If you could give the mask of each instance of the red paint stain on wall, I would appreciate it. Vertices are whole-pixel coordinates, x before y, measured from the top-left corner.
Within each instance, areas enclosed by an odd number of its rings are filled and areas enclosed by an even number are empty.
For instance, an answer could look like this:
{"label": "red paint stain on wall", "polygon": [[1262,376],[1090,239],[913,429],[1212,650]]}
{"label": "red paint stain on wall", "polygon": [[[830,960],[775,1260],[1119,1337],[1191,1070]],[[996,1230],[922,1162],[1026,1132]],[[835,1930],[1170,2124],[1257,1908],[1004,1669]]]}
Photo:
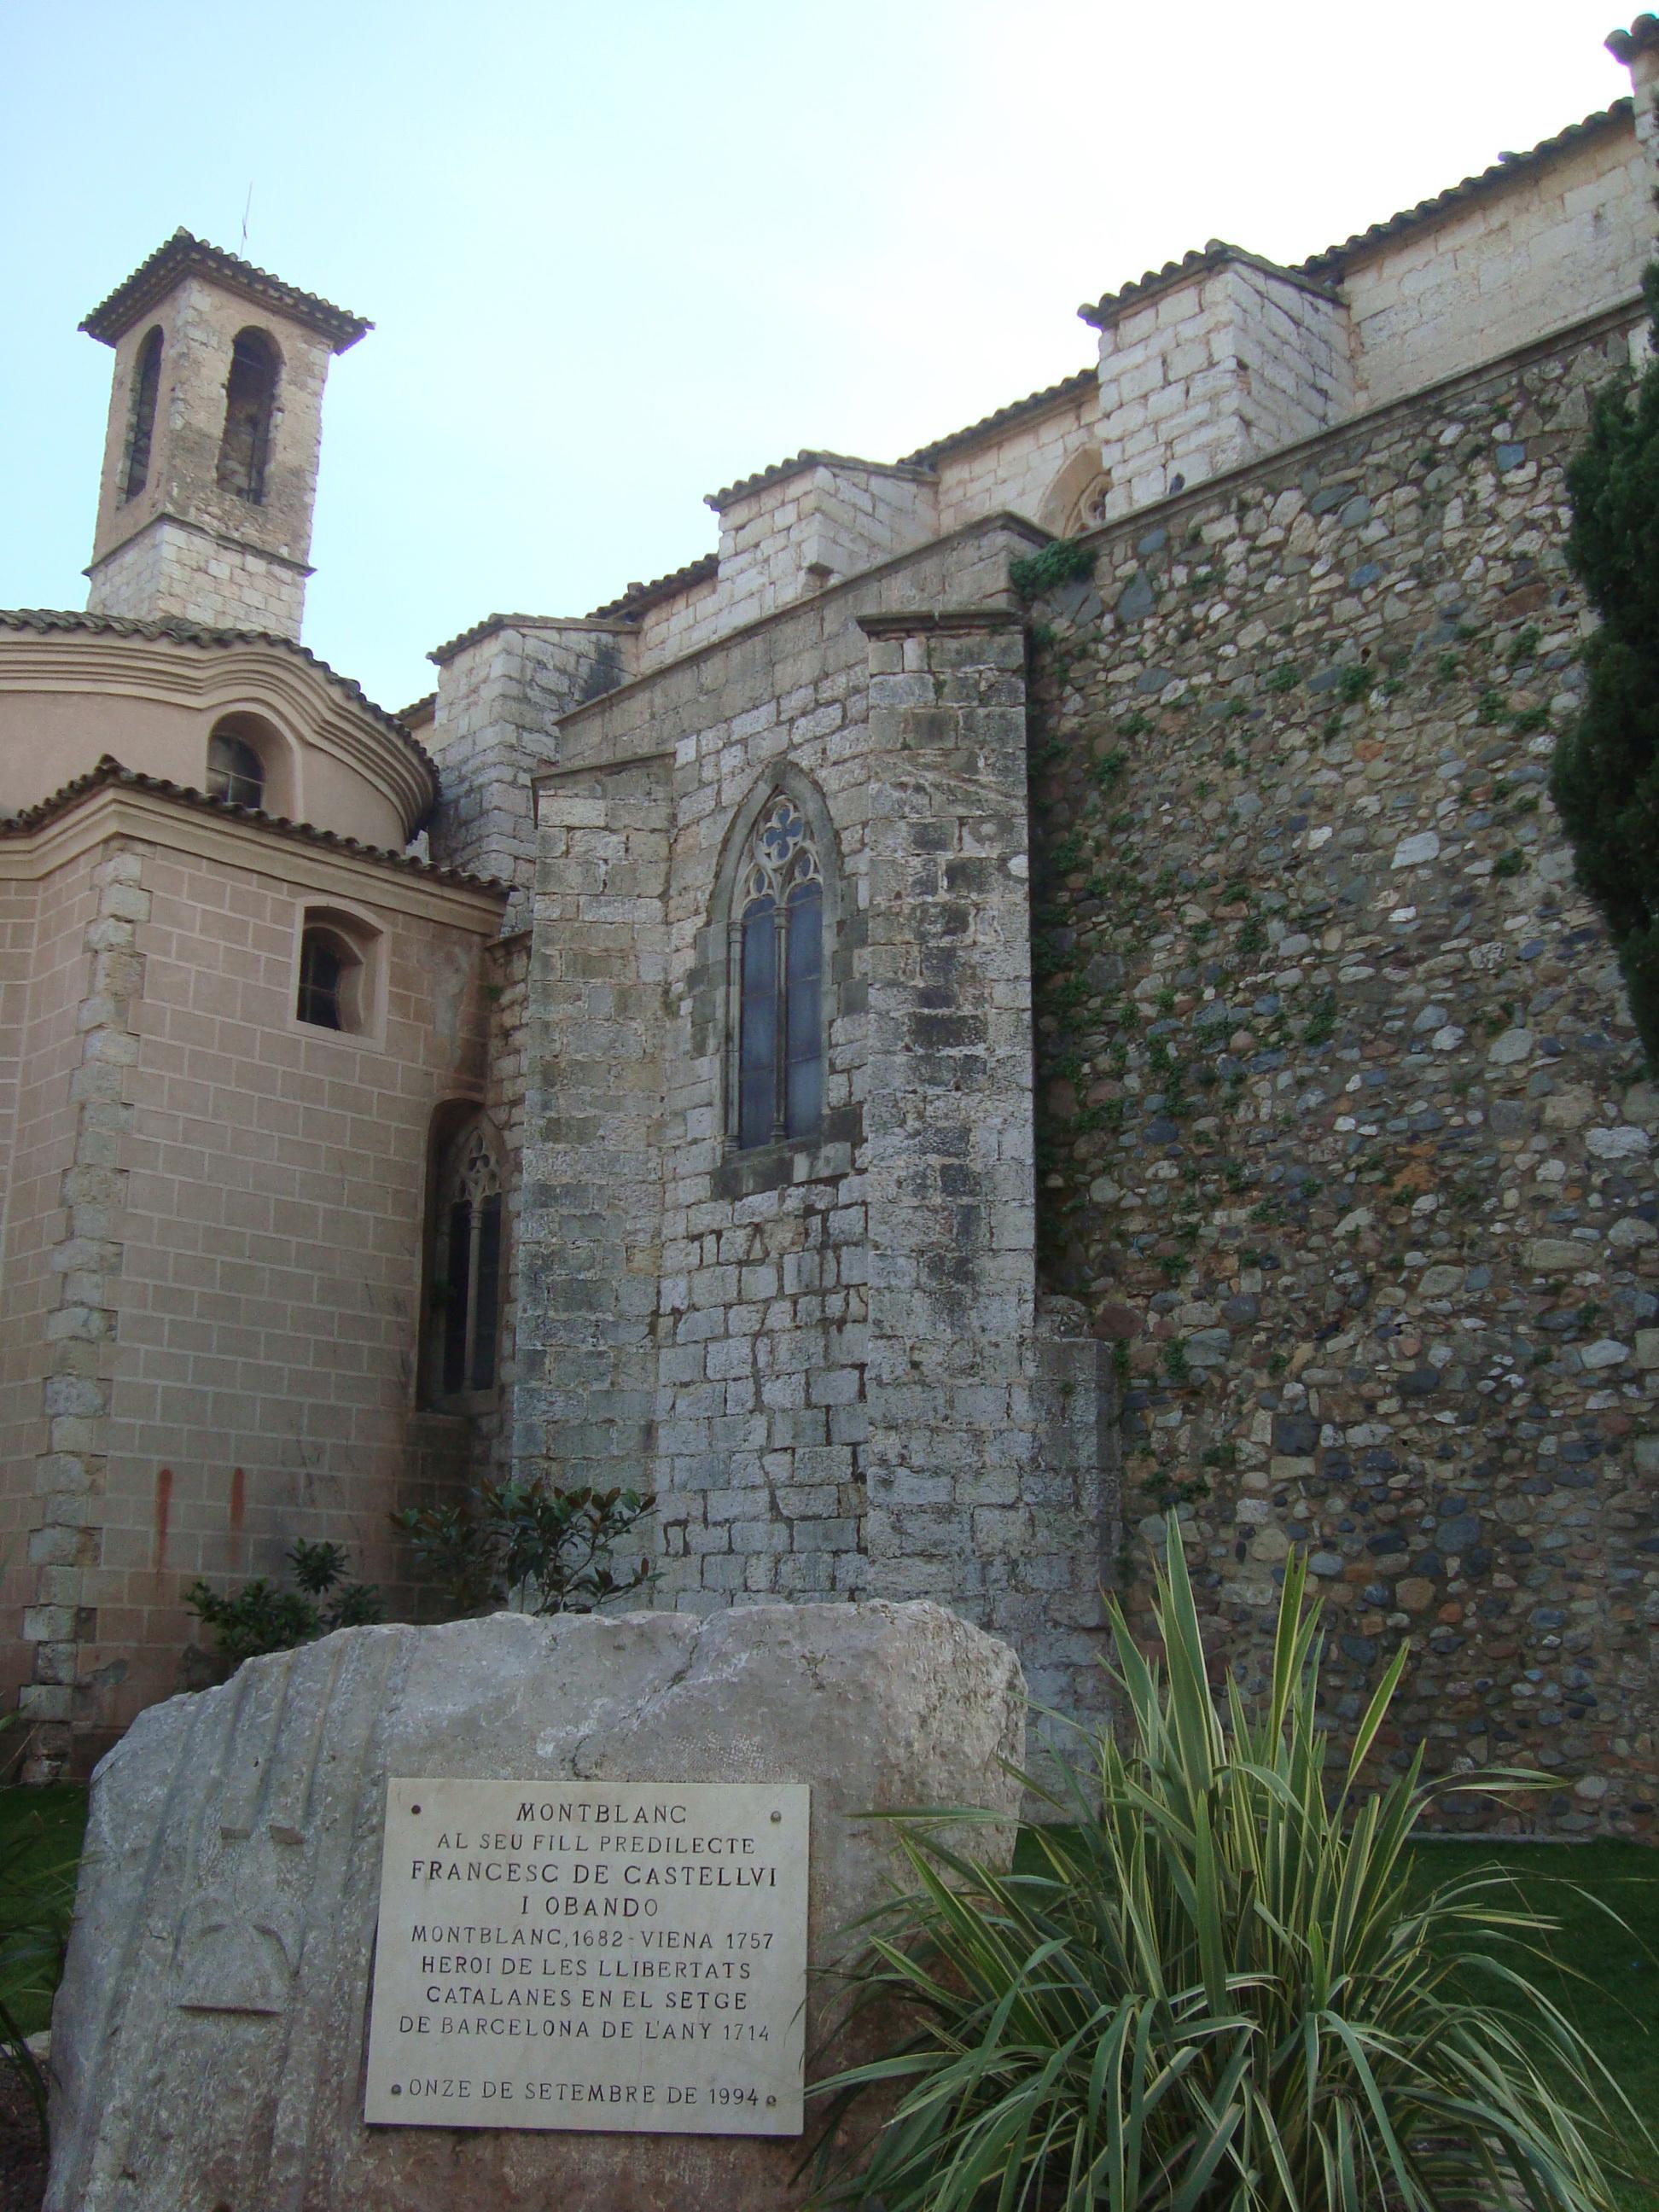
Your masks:
{"label": "red paint stain on wall", "polygon": [[157,1473],[155,1487],[153,1569],[157,1571],[165,1567],[173,1480],[173,1470],[163,1466]]}

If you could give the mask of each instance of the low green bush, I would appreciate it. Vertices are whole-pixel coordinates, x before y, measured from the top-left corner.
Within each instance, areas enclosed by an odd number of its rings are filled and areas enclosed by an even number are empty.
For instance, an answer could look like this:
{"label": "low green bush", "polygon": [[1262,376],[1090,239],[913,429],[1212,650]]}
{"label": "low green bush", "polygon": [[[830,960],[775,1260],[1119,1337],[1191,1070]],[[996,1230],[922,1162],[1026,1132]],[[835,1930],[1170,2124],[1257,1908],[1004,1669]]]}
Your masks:
{"label": "low green bush", "polygon": [[[506,1606],[536,1614],[590,1611],[650,1584],[656,1573],[647,1557],[618,1571],[614,1549],[654,1507],[654,1497],[622,1489],[558,1488],[544,1481],[514,1480],[481,1486],[477,1497],[464,1503],[401,1511],[390,1517],[412,1547],[417,1578],[434,1594],[440,1619],[463,1617]],[[384,1598],[372,1585],[348,1578],[346,1553],[341,1546],[300,1540],[286,1554],[295,1578],[292,1589],[258,1577],[232,1593],[219,1593],[200,1578],[185,1592],[185,1601],[213,1634],[217,1658],[227,1673],[251,1656],[299,1647],[340,1627],[380,1622],[385,1617]]]}
{"label": "low green bush", "polygon": [[[824,2202],[921,2212],[1460,2212],[1522,2203],[1540,2212],[1602,2212],[1615,2201],[1607,2168],[1646,2132],[1597,2056],[1534,1978],[1554,1921],[1524,1907],[1504,1875],[1480,1868],[1423,1893],[1412,1880],[1412,1833],[1433,1794],[1417,1755],[1405,1772],[1378,1778],[1369,1764],[1406,1662],[1399,1653],[1358,1724],[1346,1767],[1331,1776],[1319,1702],[1320,1636],[1299,1554],[1287,1564],[1266,1694],[1249,1705],[1233,1681],[1216,1697],[1174,1517],[1155,1601],[1164,1662],[1146,1660],[1113,1607],[1123,1741],[1101,1731],[1087,1764],[1032,1785],[1056,1817],[1006,1875],[973,1856],[958,1810],[899,1816],[896,1838],[914,1887],[872,1917],[868,1949],[853,1976],[852,2022],[907,2022],[884,2055],[819,2085],[831,2102],[821,2178]],[[833,2149],[847,2106],[874,2091],[896,2100],[863,2164],[849,2169]],[[1462,1792],[1533,1787],[1541,1778],[1497,1772],[1455,1779]]]}
{"label": "low green bush", "polygon": [[654,1496],[622,1488],[556,1487],[546,1482],[516,1480],[482,1485],[476,1500],[394,1514],[394,1523],[410,1540],[420,1577],[434,1588],[451,1613],[464,1615],[507,1606],[538,1615],[589,1612],[648,1584],[655,1576],[648,1556],[618,1571],[614,1564],[616,1548],[654,1508]]}
{"label": "low green bush", "polygon": [[338,1544],[298,1540],[286,1554],[296,1587],[289,1589],[258,1577],[232,1594],[216,1593],[200,1578],[185,1592],[185,1602],[212,1632],[219,1661],[229,1670],[251,1656],[298,1647],[339,1627],[377,1622],[385,1617],[382,1600],[373,1586],[347,1578],[347,1554]]}

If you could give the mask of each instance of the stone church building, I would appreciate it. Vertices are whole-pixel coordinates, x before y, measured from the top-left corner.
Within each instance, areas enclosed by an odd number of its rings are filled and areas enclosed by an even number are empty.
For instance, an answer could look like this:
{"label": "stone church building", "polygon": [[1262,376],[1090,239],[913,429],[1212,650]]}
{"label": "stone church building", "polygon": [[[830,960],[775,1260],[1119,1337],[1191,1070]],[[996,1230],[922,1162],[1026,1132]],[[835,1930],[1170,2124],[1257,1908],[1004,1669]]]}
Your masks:
{"label": "stone church building", "polygon": [[274,1572],[296,1536],[345,1541],[358,1571],[414,1603],[387,1514],[506,1471],[654,1491],[655,1603],[701,1609],[769,1598],[937,1597],[1011,1638],[1043,1704],[1097,1706],[1104,1587],[1130,1589],[1173,1504],[1226,1655],[1249,1674],[1291,1546],[1305,1546],[1333,1615],[1333,1724],[1340,1733],[1401,1634],[1419,1650],[1395,1756],[1425,1738],[1433,1767],[1525,1758],[1559,1780],[1527,1814],[1562,1831],[1651,1826],[1659,1723],[1659,1217],[1650,1157],[1659,1121],[1604,936],[1579,896],[1542,787],[1589,619],[1565,566],[1565,469],[1597,386],[1643,353],[1642,270],[1654,254],[1659,22],[1614,37],[1634,97],[1291,269],[1219,240],[1085,307],[1098,358],[1064,381],[890,463],[807,450],[713,494],[718,550],[578,616],[490,615],[435,649],[436,692],[394,716],[299,643],[325,373],[369,325],[180,231],[83,324],[114,356],[111,411],[86,612],[0,612],[0,1358],[5,1653],[42,1774],[84,1761],[188,1674],[186,1586]]}

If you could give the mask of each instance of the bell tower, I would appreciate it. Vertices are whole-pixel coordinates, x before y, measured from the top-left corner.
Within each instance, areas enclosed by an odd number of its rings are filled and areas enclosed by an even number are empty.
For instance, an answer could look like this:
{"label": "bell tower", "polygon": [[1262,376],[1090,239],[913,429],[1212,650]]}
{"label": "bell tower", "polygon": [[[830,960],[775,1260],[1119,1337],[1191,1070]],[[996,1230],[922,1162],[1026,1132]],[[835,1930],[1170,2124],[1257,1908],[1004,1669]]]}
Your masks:
{"label": "bell tower", "polygon": [[322,394],[330,362],[373,327],[368,321],[291,286],[179,229],[85,319],[80,328],[114,349],[115,362],[88,604],[90,611],[146,620],[175,618],[210,629],[257,631],[296,640],[301,631],[320,441]]}

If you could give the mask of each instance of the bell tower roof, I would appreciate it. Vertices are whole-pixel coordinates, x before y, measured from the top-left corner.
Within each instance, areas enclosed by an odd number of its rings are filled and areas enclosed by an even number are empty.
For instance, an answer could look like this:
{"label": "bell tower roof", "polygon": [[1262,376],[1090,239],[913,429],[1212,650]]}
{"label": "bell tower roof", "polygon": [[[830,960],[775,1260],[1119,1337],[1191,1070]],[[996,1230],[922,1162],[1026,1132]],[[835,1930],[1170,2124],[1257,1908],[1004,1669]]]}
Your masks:
{"label": "bell tower roof", "polygon": [[82,321],[79,329],[112,348],[187,275],[200,274],[219,289],[304,326],[327,341],[333,354],[343,353],[374,326],[370,321],[290,285],[180,228]]}

